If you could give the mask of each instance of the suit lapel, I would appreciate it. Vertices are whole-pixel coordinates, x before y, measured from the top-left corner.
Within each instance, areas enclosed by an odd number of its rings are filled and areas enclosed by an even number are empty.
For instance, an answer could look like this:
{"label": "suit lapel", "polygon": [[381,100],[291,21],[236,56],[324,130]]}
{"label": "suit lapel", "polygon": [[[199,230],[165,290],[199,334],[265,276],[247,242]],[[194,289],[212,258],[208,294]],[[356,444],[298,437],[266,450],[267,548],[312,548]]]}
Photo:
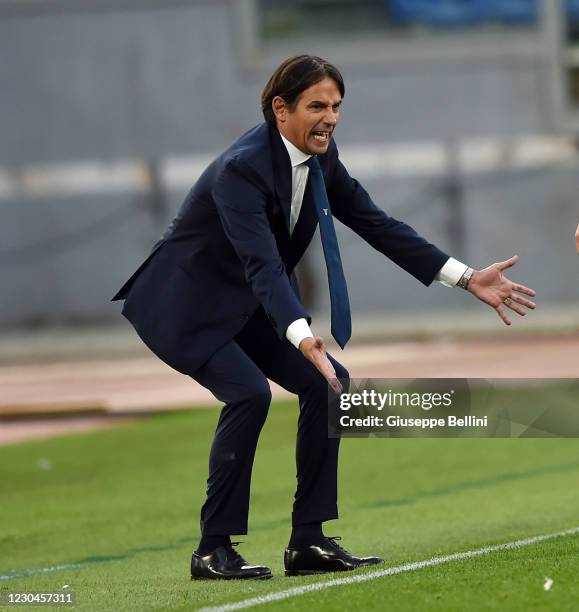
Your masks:
{"label": "suit lapel", "polygon": [[272,149],[275,189],[276,195],[279,201],[283,214],[286,228],[289,234],[290,228],[290,219],[292,186],[292,170],[289,155],[278,131],[275,127],[270,127],[270,134]]}

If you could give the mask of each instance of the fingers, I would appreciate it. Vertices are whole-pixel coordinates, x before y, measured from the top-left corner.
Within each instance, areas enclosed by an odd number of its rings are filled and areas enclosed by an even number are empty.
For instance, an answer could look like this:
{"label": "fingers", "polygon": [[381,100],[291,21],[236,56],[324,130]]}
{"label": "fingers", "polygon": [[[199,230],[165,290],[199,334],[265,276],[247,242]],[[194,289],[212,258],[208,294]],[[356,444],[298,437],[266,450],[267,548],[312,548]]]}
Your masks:
{"label": "fingers", "polygon": [[311,352],[308,358],[323,376],[336,394],[340,394],[343,388],[337,377],[335,369],[326,354],[326,349],[324,339],[318,336],[314,338],[314,343],[312,346]]}
{"label": "fingers", "polygon": [[[506,325],[511,325],[512,323],[505,311],[504,306],[521,316],[525,316],[526,312],[523,307],[524,306],[530,309],[534,309],[537,305],[535,303],[515,293],[512,293],[503,299],[501,304],[495,307],[497,313]],[[513,290],[517,287],[523,287],[519,285],[514,285]],[[534,291],[530,290],[533,295]]]}
{"label": "fingers", "polygon": [[531,296],[535,296],[536,294],[535,290],[532,289],[520,284],[513,283],[512,288],[515,291]]}
{"label": "fingers", "polygon": [[340,394],[342,391],[342,386],[337,376],[334,368],[332,364],[327,357],[324,357],[324,362],[322,366],[318,368],[327,381],[330,386],[336,394]]}
{"label": "fingers", "polygon": [[335,379],[337,378],[335,370],[330,361],[326,358],[326,362],[325,371],[326,378],[331,379],[329,378]]}
{"label": "fingers", "polygon": [[526,312],[525,311],[522,307],[515,303],[515,297],[514,295],[509,298],[504,298],[503,302],[507,307],[515,312],[521,316],[525,316]]}
{"label": "fingers", "polygon": [[505,313],[502,307],[498,305],[495,309],[497,313],[506,325],[510,326],[512,323],[511,321]]}
{"label": "fingers", "polygon": [[327,356],[325,343],[322,337],[316,336],[313,343],[305,350],[304,354],[309,361],[313,364],[326,380],[334,392],[339,395],[343,389],[342,385],[337,377],[335,369],[331,362]]}
{"label": "fingers", "polygon": [[337,395],[341,394],[343,389],[342,385],[338,379],[336,378],[332,378],[334,379],[328,379],[328,383],[329,383],[332,389]]}
{"label": "fingers", "polygon": [[499,262],[496,263],[496,267],[501,271],[505,270],[515,265],[518,260],[518,255],[514,255],[509,259],[505,261]]}
{"label": "fingers", "polygon": [[533,302],[521,296],[514,293],[509,296],[512,300],[530,309],[535,309],[537,305]]}

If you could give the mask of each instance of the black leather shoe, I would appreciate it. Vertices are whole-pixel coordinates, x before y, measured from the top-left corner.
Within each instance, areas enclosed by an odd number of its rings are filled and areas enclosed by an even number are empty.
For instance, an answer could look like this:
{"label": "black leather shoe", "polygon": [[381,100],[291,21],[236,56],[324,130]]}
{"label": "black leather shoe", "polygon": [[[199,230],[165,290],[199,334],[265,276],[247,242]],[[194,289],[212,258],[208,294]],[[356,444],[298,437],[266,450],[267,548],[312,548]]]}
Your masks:
{"label": "black leather shoe", "polygon": [[335,542],[341,537],[327,537],[321,543],[298,549],[286,548],[284,557],[285,571],[286,576],[305,575],[341,571],[349,571],[360,567],[383,563],[384,559],[377,557],[356,557],[350,554]]}
{"label": "black leather shoe", "polygon": [[263,566],[248,565],[244,558],[232,548],[239,543],[232,543],[231,545],[219,547],[205,556],[201,556],[193,551],[191,562],[191,579],[267,579],[272,577],[271,569]]}

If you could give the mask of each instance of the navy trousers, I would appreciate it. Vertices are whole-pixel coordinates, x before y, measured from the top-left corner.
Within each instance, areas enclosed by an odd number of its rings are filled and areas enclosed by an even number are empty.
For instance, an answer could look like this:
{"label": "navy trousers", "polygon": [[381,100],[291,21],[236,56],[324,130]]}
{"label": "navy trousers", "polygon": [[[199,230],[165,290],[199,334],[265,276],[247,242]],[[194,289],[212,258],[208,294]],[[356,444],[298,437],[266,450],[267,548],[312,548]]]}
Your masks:
{"label": "navy trousers", "polygon": [[[258,438],[268,413],[271,397],[268,378],[298,396],[300,409],[296,444],[297,487],[292,515],[292,525],[326,521],[337,518],[337,473],[339,438],[328,439],[328,386],[326,381],[314,366],[292,345],[276,335],[262,308],[259,308],[239,334],[230,342],[217,351],[192,377],[211,391],[216,398],[225,404],[220,415],[210,453],[207,497],[201,511],[201,530],[204,535],[233,534],[247,534],[251,472]],[[328,354],[339,378],[349,378],[348,371]]]}

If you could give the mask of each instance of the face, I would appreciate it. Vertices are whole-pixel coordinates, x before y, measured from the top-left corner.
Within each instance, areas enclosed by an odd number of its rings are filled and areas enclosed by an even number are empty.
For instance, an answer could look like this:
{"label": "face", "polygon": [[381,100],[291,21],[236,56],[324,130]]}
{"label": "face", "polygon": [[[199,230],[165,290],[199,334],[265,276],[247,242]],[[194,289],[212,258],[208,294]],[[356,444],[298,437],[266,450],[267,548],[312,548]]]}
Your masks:
{"label": "face", "polygon": [[281,97],[277,96],[272,100],[272,106],[276,119],[277,126],[281,134],[304,153],[312,155],[322,154],[327,151],[333,132],[339,121],[339,112],[342,99],[336,82],[331,77],[327,77],[302,92],[294,109],[290,111]]}

